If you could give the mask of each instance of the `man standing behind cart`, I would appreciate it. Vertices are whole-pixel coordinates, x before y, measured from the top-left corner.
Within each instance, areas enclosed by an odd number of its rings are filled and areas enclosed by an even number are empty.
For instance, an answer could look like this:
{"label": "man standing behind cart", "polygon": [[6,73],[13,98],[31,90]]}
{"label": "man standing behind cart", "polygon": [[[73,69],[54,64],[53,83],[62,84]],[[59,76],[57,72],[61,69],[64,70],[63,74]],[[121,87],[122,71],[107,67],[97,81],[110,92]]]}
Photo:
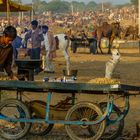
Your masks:
{"label": "man standing behind cart", "polygon": [[[37,20],[33,20],[31,23],[32,30],[28,31],[28,32],[25,36],[25,42],[27,43],[28,40],[30,43],[30,49],[29,54],[30,52],[30,58],[33,59],[40,59],[41,47],[41,42],[44,41],[44,38],[41,30],[38,26],[38,22]],[[37,68],[35,71],[36,75],[37,74],[41,71],[41,68]],[[28,45],[27,48],[29,47]]]}
{"label": "man standing behind cart", "polygon": [[18,78],[15,76],[14,75],[11,68],[13,59],[13,48],[11,44],[14,39],[16,38],[17,34],[17,33],[16,29],[12,26],[8,26],[4,29],[3,34],[4,35],[0,36],[0,72],[2,72],[6,71],[6,72],[8,75],[10,79],[16,80]]}
{"label": "man standing behind cart", "polygon": [[33,20],[31,23],[31,28],[33,28],[29,31],[28,32],[25,36],[25,42],[27,43],[28,40],[30,43],[30,48],[28,45],[27,48],[29,47],[30,49],[30,58],[33,59],[40,59],[41,46],[41,42],[44,41],[44,38],[41,30],[38,26],[38,22],[37,20]]}

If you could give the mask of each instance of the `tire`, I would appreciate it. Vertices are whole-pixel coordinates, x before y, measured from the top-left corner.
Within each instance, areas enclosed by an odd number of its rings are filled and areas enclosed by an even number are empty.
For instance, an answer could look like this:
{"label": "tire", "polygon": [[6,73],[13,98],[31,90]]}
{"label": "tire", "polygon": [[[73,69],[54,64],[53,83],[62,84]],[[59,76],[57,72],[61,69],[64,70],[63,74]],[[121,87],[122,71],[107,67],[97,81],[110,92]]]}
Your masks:
{"label": "tire", "polygon": [[[31,116],[28,109],[25,104],[18,100],[14,99],[8,99],[0,103],[0,114],[3,114],[1,115],[6,116],[10,118],[11,117],[12,119],[23,118],[30,119],[31,117]],[[17,140],[22,138],[27,134],[28,134],[29,131],[31,126],[31,123],[17,122],[10,122],[2,120],[3,121],[3,125],[1,122],[0,127],[1,127],[0,132],[0,136],[4,138],[4,139]],[[14,108],[11,107],[15,107],[15,110],[17,112],[13,112],[14,110]],[[17,131],[20,131],[18,134]],[[4,110],[5,109],[7,110]],[[17,126],[18,125],[20,126]]]}
{"label": "tire", "polygon": [[[109,124],[109,120],[111,120],[111,118],[108,118],[107,120],[108,124],[106,128],[103,137],[102,135],[102,140],[114,140],[121,135],[124,127],[124,119],[123,119],[117,123],[115,124],[116,123],[112,124]],[[114,112],[117,116],[118,118],[121,114],[121,111],[117,106],[113,104],[113,114]],[[117,126],[117,129],[114,130],[113,133],[111,133],[107,135],[107,129],[109,129],[109,125],[110,126],[113,125]],[[103,110],[107,107],[107,103],[106,102],[102,102],[101,104],[100,102],[100,105]]]}
{"label": "tire", "polygon": [[[94,120],[90,118],[94,118],[90,116],[93,115],[93,111],[95,116],[94,119],[98,120],[97,116],[99,116],[99,119],[103,114],[99,107],[96,105],[92,103],[86,102],[81,102],[79,103],[78,103],[73,106],[69,109],[65,118],[66,121],[92,121]],[[98,129],[96,133],[93,134],[89,133],[88,129],[90,125],[65,125],[65,128],[67,133],[72,140],[99,140],[104,132],[105,128],[105,121],[103,121],[100,123],[95,125],[91,125]],[[76,135],[76,132],[80,133],[84,131],[83,130],[88,130],[86,131],[83,133],[81,134]],[[87,112],[86,113],[86,108],[89,111]],[[88,132],[86,134],[85,134],[85,132]],[[88,134],[87,135],[85,138],[85,135]],[[73,128],[70,127],[72,126]],[[74,114],[75,113],[77,114]],[[82,128],[82,131],[81,129]]]}
{"label": "tire", "polygon": [[[42,123],[36,122],[38,123],[32,123],[31,129],[30,130],[30,134],[35,135],[42,136],[46,135],[53,129],[54,125],[55,124],[47,124],[46,122]],[[46,105],[46,103],[42,101],[38,100],[36,100],[29,102],[29,103],[32,116],[32,118],[39,119],[40,119],[40,115],[39,117],[34,110],[31,105],[33,104],[31,103],[36,103],[34,102],[39,103],[45,105]],[[42,117],[41,119],[43,119]]]}

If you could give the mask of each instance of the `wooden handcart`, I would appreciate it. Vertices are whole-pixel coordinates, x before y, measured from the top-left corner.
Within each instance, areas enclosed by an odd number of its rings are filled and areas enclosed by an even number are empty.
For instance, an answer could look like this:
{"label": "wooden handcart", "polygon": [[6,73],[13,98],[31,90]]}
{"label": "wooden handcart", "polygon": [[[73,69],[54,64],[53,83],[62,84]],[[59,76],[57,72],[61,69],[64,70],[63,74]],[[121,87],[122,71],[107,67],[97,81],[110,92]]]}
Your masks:
{"label": "wooden handcart", "polygon": [[[128,85],[118,84],[111,85],[107,84],[103,84],[99,85],[98,84],[80,83],[44,82],[26,81],[0,81],[0,90],[7,90],[18,91],[16,99],[7,99],[0,103],[0,120],[5,122],[9,122],[13,125],[9,126],[5,124],[0,126],[1,127],[0,132],[0,136],[6,139],[10,139],[12,140],[16,139],[20,139],[28,134],[31,128],[31,125],[35,123],[44,123],[48,124],[46,132],[47,133],[50,131],[54,124],[58,123],[60,124],[64,124],[68,135],[74,140],[97,140],[104,136],[104,132],[106,127],[110,124],[115,124],[113,123],[119,122],[119,132],[122,127],[123,120],[127,114],[129,110],[129,96],[136,94],[138,95],[140,91],[140,87]],[[67,110],[64,120],[57,119],[57,117],[51,118],[50,115],[51,107],[50,105],[52,93],[63,93],[67,94],[72,93],[72,101],[69,108]],[[30,109],[34,109],[28,104],[24,104],[26,103],[22,101],[22,95],[24,91],[33,92],[40,94],[41,93],[47,93],[47,99],[45,105],[45,116],[37,116],[36,111],[33,110],[31,115]],[[102,103],[100,106],[94,103],[87,101],[75,103],[75,93],[86,94],[106,94],[108,97],[108,103]],[[125,98],[125,107],[123,111],[118,110],[113,103],[114,99],[112,95],[119,95]],[[117,118],[113,119],[114,120],[110,119],[111,114],[114,109],[117,113]],[[14,108],[16,113],[13,113],[11,108]],[[105,139],[111,139],[110,136]],[[115,137],[116,133],[115,134],[111,137]],[[104,113],[102,108],[106,111]],[[39,104],[43,105],[44,103]]]}

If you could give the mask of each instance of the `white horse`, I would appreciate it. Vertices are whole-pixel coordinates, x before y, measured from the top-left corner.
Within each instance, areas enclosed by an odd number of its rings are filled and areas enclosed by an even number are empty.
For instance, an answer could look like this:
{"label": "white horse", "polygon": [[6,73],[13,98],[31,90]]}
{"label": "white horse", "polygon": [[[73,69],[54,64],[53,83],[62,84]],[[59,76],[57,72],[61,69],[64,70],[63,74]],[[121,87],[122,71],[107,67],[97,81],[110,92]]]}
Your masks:
{"label": "white horse", "polygon": [[70,57],[68,51],[68,49],[70,45],[70,39],[64,34],[56,34],[55,36],[54,34],[56,41],[57,47],[63,52],[65,60],[66,60],[66,70],[69,71],[70,69]]}

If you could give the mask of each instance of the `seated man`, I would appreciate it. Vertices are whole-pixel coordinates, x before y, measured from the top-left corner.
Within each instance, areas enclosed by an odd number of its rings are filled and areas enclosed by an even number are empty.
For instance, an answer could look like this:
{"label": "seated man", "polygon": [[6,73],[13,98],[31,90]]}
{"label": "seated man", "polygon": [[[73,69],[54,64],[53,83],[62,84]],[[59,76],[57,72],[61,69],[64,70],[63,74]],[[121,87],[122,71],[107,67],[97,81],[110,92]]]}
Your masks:
{"label": "seated man", "polygon": [[8,73],[9,78],[14,80],[18,78],[15,76],[14,75],[11,68],[13,57],[13,48],[11,44],[14,39],[16,38],[17,34],[17,33],[16,29],[12,26],[9,26],[5,28],[3,32],[3,34],[4,35],[0,36],[0,72],[2,72],[6,71],[7,75]]}

